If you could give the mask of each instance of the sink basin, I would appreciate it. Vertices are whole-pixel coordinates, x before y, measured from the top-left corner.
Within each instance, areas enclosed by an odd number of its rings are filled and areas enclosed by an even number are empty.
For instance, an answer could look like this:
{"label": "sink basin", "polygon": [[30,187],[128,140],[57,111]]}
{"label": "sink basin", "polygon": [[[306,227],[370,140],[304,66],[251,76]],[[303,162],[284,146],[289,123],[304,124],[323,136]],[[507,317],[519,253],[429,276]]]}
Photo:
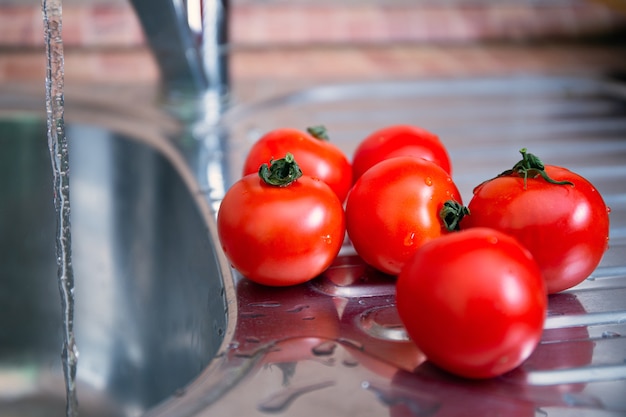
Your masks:
{"label": "sink basin", "polygon": [[[180,125],[160,112],[114,99],[114,105],[103,106],[86,95],[66,98],[70,150],[76,291],[76,334],[79,351],[79,413],[85,416],[142,417],[285,416],[447,416],[470,415],[618,417],[626,414],[626,265],[626,230],[624,86],[618,81],[560,76],[523,76],[482,79],[391,81],[318,86],[256,102],[234,105],[216,117],[209,104],[200,122]],[[366,266],[347,241],[330,269],[306,284],[284,288],[262,288],[231,269],[216,243],[215,210],[229,185],[238,179],[247,149],[263,133],[276,127],[326,124],[332,141],[350,156],[361,139],[376,128],[397,123],[415,123],[438,133],[451,153],[455,181],[467,204],[475,185],[512,166],[524,146],[550,164],[564,165],[591,180],[611,207],[610,249],[591,277],[575,287],[549,297],[548,315],[541,342],[528,360],[514,371],[487,381],[465,381],[435,368],[406,335],[395,309],[395,280]],[[0,93],[0,305],[0,416],[63,416],[65,402],[60,365],[60,311],[56,277],[50,167],[42,115],[23,102],[15,112],[16,101]]]}
{"label": "sink basin", "polygon": [[[227,333],[227,302],[229,274],[215,248],[211,212],[175,150],[167,148],[165,139],[159,141],[158,128],[143,128],[140,118],[129,122],[114,112],[107,117],[117,123],[94,122],[68,109],[66,131],[70,143],[72,228],[76,303],[75,330],[79,353],[78,381],[79,411],[82,416],[128,417],[141,415],[165,398],[175,396],[206,367],[217,352]],[[52,198],[52,173],[47,147],[44,102],[33,99],[21,108],[0,112],[0,321],[0,415],[10,417],[65,417],[65,396],[61,358],[61,312],[55,257],[55,216]],[[107,113],[101,108],[96,113],[102,119]],[[133,127],[144,135],[132,135]]]}

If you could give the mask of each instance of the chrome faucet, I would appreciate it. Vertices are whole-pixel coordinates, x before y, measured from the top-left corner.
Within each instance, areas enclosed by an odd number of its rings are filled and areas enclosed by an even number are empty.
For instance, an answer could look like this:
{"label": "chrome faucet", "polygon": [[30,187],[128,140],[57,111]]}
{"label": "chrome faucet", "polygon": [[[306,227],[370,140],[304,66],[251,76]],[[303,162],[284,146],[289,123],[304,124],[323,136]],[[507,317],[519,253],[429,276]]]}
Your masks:
{"label": "chrome faucet", "polygon": [[[228,68],[226,51],[228,24],[228,0],[198,0],[194,2],[187,0],[130,0],[141,23],[150,47],[154,54],[159,67],[164,85],[168,89],[191,89],[199,91],[213,90],[221,94],[228,90]],[[191,15],[198,15],[202,22],[198,31],[194,31],[189,24]]]}

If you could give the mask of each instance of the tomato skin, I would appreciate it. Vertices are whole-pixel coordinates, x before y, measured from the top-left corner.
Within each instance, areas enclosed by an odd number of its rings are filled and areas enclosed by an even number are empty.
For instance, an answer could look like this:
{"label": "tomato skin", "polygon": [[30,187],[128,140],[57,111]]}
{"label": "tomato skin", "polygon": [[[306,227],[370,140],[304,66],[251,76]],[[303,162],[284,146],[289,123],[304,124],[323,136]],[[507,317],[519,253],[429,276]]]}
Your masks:
{"label": "tomato skin", "polygon": [[461,195],[449,175],[442,168],[431,162],[417,157],[403,156],[382,161],[363,174],[355,184],[346,201],[346,222],[348,235],[356,251],[366,263],[387,274],[397,275],[405,263],[423,243],[448,232],[439,216],[441,209],[445,201],[454,200],[461,203]]}
{"label": "tomato skin", "polygon": [[219,208],[217,222],[219,239],[225,254],[234,268],[247,278],[261,284],[275,286],[293,285],[308,281],[321,273],[333,262],[341,247],[345,233],[345,218],[341,202],[328,186],[320,179],[304,176],[287,186],[281,187],[267,185],[256,173],[242,178],[228,190]]}
{"label": "tomato skin", "polygon": [[547,296],[539,268],[529,251],[513,238],[493,229],[477,228],[446,235],[425,244],[407,264],[398,277],[396,288],[396,301],[399,314],[411,338],[432,363],[449,372],[467,378],[487,378],[500,375],[515,368],[530,356],[540,340],[547,309]]}
{"label": "tomato skin", "polygon": [[274,159],[282,158],[288,152],[293,154],[299,165],[305,175],[319,178],[329,185],[337,195],[340,201],[344,201],[352,184],[352,168],[349,160],[342,150],[329,141],[321,140],[304,131],[290,128],[280,128],[268,132],[253,144],[244,163],[243,176],[258,172],[260,166]]}
{"label": "tomato skin", "polygon": [[609,228],[609,218],[608,209],[600,194],[589,181],[565,168],[547,165],[544,171],[553,179],[559,181],[571,181],[574,185],[561,185],[549,183],[540,177],[527,179],[524,187],[524,178],[517,176],[505,176],[497,177],[478,186],[468,206],[470,213],[461,223],[461,228],[484,227],[495,228],[513,236],[530,250],[542,271],[549,293],[556,293],[579,284],[590,275],[599,263],[608,246]]}
{"label": "tomato skin", "polygon": [[368,169],[379,162],[397,156],[413,156],[423,158],[433,162],[442,167],[448,174],[452,173],[451,162],[447,150],[438,136],[418,126],[404,125],[391,125],[378,130],[372,133],[363,140],[356,149],[352,157],[353,180],[355,181]]}

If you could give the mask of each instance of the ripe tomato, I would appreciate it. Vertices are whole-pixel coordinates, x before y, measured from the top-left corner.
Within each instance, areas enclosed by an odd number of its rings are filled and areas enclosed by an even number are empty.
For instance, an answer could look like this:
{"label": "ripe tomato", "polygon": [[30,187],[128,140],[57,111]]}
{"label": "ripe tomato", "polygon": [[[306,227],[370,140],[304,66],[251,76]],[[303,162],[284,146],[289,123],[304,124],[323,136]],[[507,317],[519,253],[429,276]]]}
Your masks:
{"label": "ripe tomato", "polygon": [[271,167],[265,165],[261,172],[265,179],[256,174],[247,175],[234,184],[227,192],[219,208],[217,222],[219,239],[226,256],[236,270],[251,280],[264,285],[283,286],[297,284],[310,280],[325,270],[333,261],[341,248],[345,233],[345,219],[342,204],[330,188],[321,180],[303,175],[297,166],[292,167],[293,155],[288,155],[283,159],[273,161]]}
{"label": "ripe tomato", "polygon": [[340,148],[328,141],[325,129],[321,126],[309,128],[307,132],[289,128],[281,128],[270,131],[253,144],[244,163],[243,176],[258,172],[260,166],[274,159],[281,158],[288,152],[292,153],[305,175],[318,178],[327,183],[343,203],[352,183],[352,168],[349,160]]}
{"label": "ripe tomato", "polygon": [[346,201],[346,221],[348,235],[356,251],[366,263],[387,274],[397,275],[410,256],[425,242],[448,232],[440,216],[440,212],[448,199],[461,203],[461,195],[449,175],[441,168],[432,162],[419,158],[407,156],[401,156],[382,161],[363,174],[355,184]]}
{"label": "ripe tomato", "polygon": [[468,378],[486,378],[499,375],[518,367],[533,351],[541,338],[547,305],[547,295],[539,268],[529,251],[508,235],[492,229],[476,228],[446,235],[425,244],[405,266],[397,279],[396,298],[398,312],[411,338],[432,363],[449,372]]}
{"label": "ripe tomato", "polygon": [[[481,226],[495,228],[513,236],[529,249],[541,268],[549,293],[555,293],[576,285],[589,276],[597,266],[608,246],[609,226],[609,213],[602,197],[592,184],[584,178],[564,168],[555,166],[544,166],[538,158],[522,149],[523,159],[512,169],[491,180],[484,182],[476,188],[468,207],[471,214],[462,221],[462,228]],[[565,184],[550,183],[549,178],[558,182],[569,182]],[[542,175],[547,175],[548,179],[544,179]]]}
{"label": "ripe tomato", "polygon": [[433,162],[442,167],[447,173],[451,174],[451,163],[447,150],[438,136],[420,127],[408,125],[392,125],[376,131],[372,133],[361,142],[355,151],[352,159],[353,177],[354,182],[368,169],[377,163],[396,156],[413,156],[423,158]]}

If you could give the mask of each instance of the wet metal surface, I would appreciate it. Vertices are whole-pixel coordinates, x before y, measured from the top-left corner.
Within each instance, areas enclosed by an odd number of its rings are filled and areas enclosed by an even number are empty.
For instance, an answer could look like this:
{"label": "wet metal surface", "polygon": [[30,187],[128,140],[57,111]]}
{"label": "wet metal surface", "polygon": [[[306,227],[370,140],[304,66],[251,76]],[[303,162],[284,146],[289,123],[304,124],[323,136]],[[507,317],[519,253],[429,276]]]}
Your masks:
{"label": "wet metal surface", "polygon": [[[81,124],[70,118],[74,134],[85,142],[74,148],[83,162],[74,167],[76,219],[77,333],[81,354],[83,407],[95,406],[91,415],[170,417],[197,416],[448,416],[469,415],[618,417],[626,414],[626,147],[626,87],[612,80],[554,77],[500,78],[378,82],[321,86],[261,102],[232,107],[220,118],[211,107],[204,109],[206,118],[187,130],[167,127],[160,133],[161,117],[144,118],[122,107],[110,119],[100,107],[85,108]],[[325,123],[333,141],[350,156],[361,139],[373,130],[394,123],[413,123],[438,133],[451,153],[454,178],[467,204],[474,186],[517,163],[519,148],[526,147],[548,164],[563,165],[591,180],[611,208],[610,247],[598,269],[582,284],[549,298],[549,312],[540,346],[520,368],[493,380],[467,382],[434,368],[407,337],[395,310],[394,279],[367,267],[346,243],[335,263],[321,276],[306,284],[287,288],[263,288],[226,269],[216,243],[212,212],[231,183],[238,179],[247,149],[262,133],[281,126],[302,128]],[[39,160],[29,160],[34,145],[13,138],[38,134],[32,114],[0,113],[4,131],[2,161],[2,194],[16,197],[0,201],[2,286],[30,282],[19,298],[2,287],[3,316],[0,373],[0,415],[29,417],[48,409],[51,398],[38,396],[49,375],[58,386],[58,323],[53,318],[58,306],[54,279],[53,238],[45,240],[53,226],[40,208],[51,198],[43,180],[32,173],[49,171],[48,164],[38,170]],[[33,332],[18,332],[21,325],[32,325]],[[34,291],[37,301],[25,304]],[[174,140],[154,140],[160,134]],[[55,396],[55,408],[63,406]]]}
{"label": "wet metal surface", "polygon": [[[225,168],[219,179],[228,185],[238,178],[247,148],[264,132],[281,126],[297,127],[326,124],[332,141],[350,155],[362,138],[377,128],[396,123],[415,123],[439,134],[451,153],[455,180],[467,204],[474,186],[515,164],[519,148],[526,147],[549,164],[562,165],[588,178],[598,188],[611,208],[611,246],[602,263],[588,280],[569,290],[549,297],[549,312],[541,345],[521,367],[492,381],[465,381],[435,369],[407,338],[394,307],[394,278],[382,275],[365,265],[347,244],[335,264],[319,278],[307,284],[289,289],[265,289],[239,277],[237,284],[238,319],[232,338],[205,375],[206,379],[190,386],[188,405],[194,403],[196,392],[222,390],[220,396],[197,407],[198,416],[265,415],[306,416],[310,415],[413,416],[497,415],[518,416],[617,416],[626,414],[626,239],[626,98],[624,86],[611,80],[551,77],[523,77],[515,78],[372,83],[322,86],[271,100],[231,109],[225,116],[221,128],[229,147],[218,162]],[[237,373],[228,389],[215,381]],[[211,198],[219,205],[219,196],[214,192]]]}

